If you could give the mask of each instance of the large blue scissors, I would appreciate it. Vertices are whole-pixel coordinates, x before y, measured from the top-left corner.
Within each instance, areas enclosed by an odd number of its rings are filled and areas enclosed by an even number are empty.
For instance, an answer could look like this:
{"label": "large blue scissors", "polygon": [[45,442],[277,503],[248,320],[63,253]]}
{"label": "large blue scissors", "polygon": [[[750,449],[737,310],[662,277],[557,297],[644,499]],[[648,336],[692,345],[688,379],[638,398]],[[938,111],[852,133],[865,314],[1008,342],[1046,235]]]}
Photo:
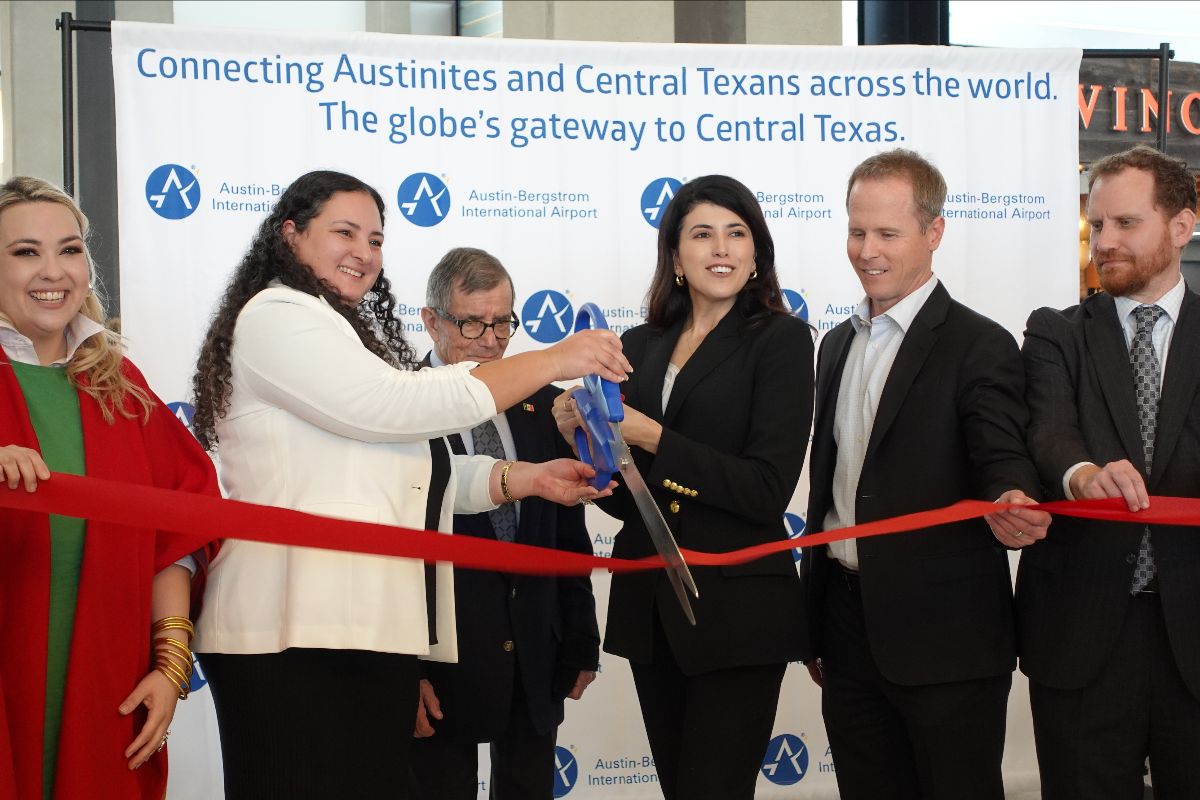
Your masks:
{"label": "large blue scissors", "polygon": [[[576,427],[575,438],[578,452],[583,461],[593,466],[597,473],[592,484],[599,489],[606,487],[614,474],[619,472],[633,498],[656,550],[666,565],[665,569],[686,617],[692,625],[696,624],[688,593],[698,598],[697,587],[670,529],[633,459],[621,433],[620,423],[625,417],[618,385],[593,374],[583,378],[584,386],[574,391],[573,398],[588,430]],[[594,329],[607,329],[608,325],[600,309],[593,302],[582,305],[576,319],[575,330]]]}

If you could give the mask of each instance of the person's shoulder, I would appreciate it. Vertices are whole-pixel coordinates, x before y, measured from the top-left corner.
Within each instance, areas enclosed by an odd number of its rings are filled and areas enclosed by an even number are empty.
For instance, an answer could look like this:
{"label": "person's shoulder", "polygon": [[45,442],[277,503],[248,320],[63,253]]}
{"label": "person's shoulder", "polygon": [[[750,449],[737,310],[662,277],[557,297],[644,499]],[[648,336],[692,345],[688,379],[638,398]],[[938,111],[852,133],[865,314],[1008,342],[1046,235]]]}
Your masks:
{"label": "person's shoulder", "polygon": [[1027,329],[1068,329],[1081,326],[1085,319],[1106,313],[1114,314],[1114,305],[1111,296],[1104,294],[1097,294],[1089,297],[1077,304],[1063,308],[1043,307],[1033,310],[1027,320]]}
{"label": "person's shoulder", "polygon": [[243,308],[243,313],[248,310],[284,305],[299,306],[315,309],[329,308],[327,303],[323,299],[282,284],[274,284],[260,291],[251,298]]}
{"label": "person's shoulder", "polygon": [[126,379],[142,388],[149,389],[148,383],[144,375],[134,362],[127,355],[123,355],[119,365],[119,369],[122,376]]}
{"label": "person's shoulder", "polygon": [[644,342],[651,334],[660,331],[647,323],[643,322],[626,330],[621,333],[620,337],[623,343],[628,344]]}

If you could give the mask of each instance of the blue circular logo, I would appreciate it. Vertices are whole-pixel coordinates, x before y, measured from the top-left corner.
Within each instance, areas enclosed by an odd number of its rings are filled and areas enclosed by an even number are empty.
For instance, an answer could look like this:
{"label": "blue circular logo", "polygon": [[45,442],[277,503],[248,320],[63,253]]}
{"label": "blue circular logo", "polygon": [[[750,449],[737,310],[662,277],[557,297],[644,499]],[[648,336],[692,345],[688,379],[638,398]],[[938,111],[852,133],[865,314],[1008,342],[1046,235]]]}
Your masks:
{"label": "blue circular logo", "polygon": [[[795,539],[800,537],[805,533],[806,524],[803,518],[796,514],[789,512],[784,512],[784,519],[785,528],[789,539]],[[798,562],[802,559],[804,550],[798,548],[793,550],[794,560]]]}
{"label": "blue circular logo", "polygon": [[642,192],[640,205],[641,213],[648,224],[657,230],[660,226],[663,214],[670,201],[682,185],[681,181],[668,177],[663,177],[651,181]]}
{"label": "blue circular logo", "polygon": [[578,781],[578,762],[570,750],[560,746],[555,746],[555,769],[553,794],[555,798],[560,798],[570,793]]}
{"label": "blue circular logo", "polygon": [[552,343],[560,341],[571,332],[574,322],[574,311],[571,303],[563,293],[552,290],[540,290],[531,295],[524,304],[520,315],[523,326],[532,338],[541,343]]}
{"label": "blue circular logo", "polygon": [[809,755],[805,744],[801,738],[791,734],[782,734],[770,740],[760,771],[773,784],[789,786],[795,784],[802,780],[809,766]]}
{"label": "blue circular logo", "polygon": [[178,401],[167,403],[167,409],[190,431],[194,430],[192,424],[195,411],[193,406],[185,402]]}
{"label": "blue circular logo", "polygon": [[174,220],[182,219],[191,215],[198,208],[201,195],[201,188],[196,177],[188,168],[175,164],[164,164],[152,171],[147,179],[145,190],[147,201],[154,212],[164,218]]}
{"label": "blue circular logo", "polygon": [[421,227],[432,227],[443,221],[447,216],[450,210],[451,197],[447,186],[439,177],[429,173],[414,173],[406,178],[401,184],[397,193],[397,202],[401,212],[408,221]]}
{"label": "blue circular logo", "polygon": [[799,292],[789,289],[782,289],[783,298],[790,312],[795,316],[807,322],[809,318],[809,311],[807,303],[803,296]]}

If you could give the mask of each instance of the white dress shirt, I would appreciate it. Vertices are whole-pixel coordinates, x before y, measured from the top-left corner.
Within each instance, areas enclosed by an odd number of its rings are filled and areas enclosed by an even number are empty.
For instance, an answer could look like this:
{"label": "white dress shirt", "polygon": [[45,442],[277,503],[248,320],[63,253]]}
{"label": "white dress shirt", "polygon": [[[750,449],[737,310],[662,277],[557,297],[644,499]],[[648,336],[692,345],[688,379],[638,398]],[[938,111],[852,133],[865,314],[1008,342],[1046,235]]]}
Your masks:
{"label": "white dress shirt", "polygon": [[[519,456],[507,417],[506,413],[502,411],[491,418],[491,422],[495,425],[503,447],[505,460],[512,461],[519,460]],[[470,456],[475,456],[475,451],[472,433],[474,427],[458,432],[463,445],[465,453]],[[430,350],[429,357],[431,367],[442,367],[447,365],[434,348]],[[520,518],[521,501],[517,500],[513,505],[518,523]]]}
{"label": "white dress shirt", "polygon": [[[41,364],[32,340],[21,333],[7,320],[0,318],[0,346],[9,359],[18,363],[37,365]],[[80,313],[68,324],[65,330],[67,349],[64,357],[47,366],[65,366],[82,343],[93,336],[106,331],[103,325]]]}
{"label": "white dress shirt", "polygon": [[[842,374],[835,412],[833,433],[838,452],[833,481],[833,503],[824,520],[823,529],[827,531],[856,525],[855,504],[864,461],[880,399],[892,366],[909,327],[938,284],[937,278],[931,276],[924,284],[884,313],[870,319],[870,298],[864,298],[850,318],[856,332]],[[857,571],[859,564],[856,539],[849,539],[829,544],[827,552],[847,569]]]}
{"label": "white dress shirt", "polygon": [[[1115,309],[1124,334],[1127,351],[1131,349],[1137,326],[1133,311],[1144,305],[1149,306],[1157,305],[1164,312],[1158,319],[1152,332],[1152,345],[1160,366],[1159,377],[1160,390],[1165,377],[1170,344],[1174,329],[1186,291],[1186,284],[1181,274],[1178,283],[1156,301],[1147,304],[1125,296],[1114,296]],[[1070,480],[1079,469],[1092,462],[1080,462],[1071,466],[1063,476],[1063,487],[1065,498],[1075,499],[1070,487]]]}

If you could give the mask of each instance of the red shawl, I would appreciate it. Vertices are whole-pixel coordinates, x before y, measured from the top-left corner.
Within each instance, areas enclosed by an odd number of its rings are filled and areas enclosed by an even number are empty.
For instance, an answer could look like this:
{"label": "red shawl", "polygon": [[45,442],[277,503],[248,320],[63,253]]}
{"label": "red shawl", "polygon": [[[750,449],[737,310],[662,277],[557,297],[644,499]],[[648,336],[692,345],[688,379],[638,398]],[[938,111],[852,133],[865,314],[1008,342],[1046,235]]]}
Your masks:
{"label": "red shawl", "polygon": [[[123,754],[146,718],[140,710],[122,718],[116,708],[150,669],[150,602],[153,575],[181,557],[205,546],[205,541],[169,533],[98,522],[88,522],[65,688],[62,726],[58,748],[54,798],[106,800],[161,800],[166,790],[166,751],[135,771],[129,771]],[[50,556],[48,516],[0,509],[0,799],[41,800]],[[81,390],[79,397],[87,476],[214,495],[219,494],[212,462],[188,431],[157,397],[149,423],[116,414],[114,424],[104,421],[98,402]],[[0,444],[39,448],[21,389],[10,365],[0,352]],[[142,374],[126,359],[123,374],[149,392]],[[127,397],[128,408],[141,412],[139,406]]]}

